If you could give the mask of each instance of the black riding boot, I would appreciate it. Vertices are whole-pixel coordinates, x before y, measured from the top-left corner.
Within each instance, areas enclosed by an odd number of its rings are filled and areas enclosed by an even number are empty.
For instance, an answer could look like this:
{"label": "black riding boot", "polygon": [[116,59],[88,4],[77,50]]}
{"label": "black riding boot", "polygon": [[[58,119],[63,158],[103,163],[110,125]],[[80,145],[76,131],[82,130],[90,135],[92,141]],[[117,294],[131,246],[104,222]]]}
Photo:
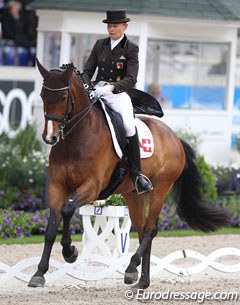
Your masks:
{"label": "black riding boot", "polygon": [[139,140],[137,130],[135,134],[135,135],[126,139],[128,139],[127,150],[126,149],[127,157],[128,159],[130,164],[131,176],[136,189],[137,193],[140,194],[151,191],[153,188],[151,181],[145,176],[141,173],[141,162],[140,153]]}

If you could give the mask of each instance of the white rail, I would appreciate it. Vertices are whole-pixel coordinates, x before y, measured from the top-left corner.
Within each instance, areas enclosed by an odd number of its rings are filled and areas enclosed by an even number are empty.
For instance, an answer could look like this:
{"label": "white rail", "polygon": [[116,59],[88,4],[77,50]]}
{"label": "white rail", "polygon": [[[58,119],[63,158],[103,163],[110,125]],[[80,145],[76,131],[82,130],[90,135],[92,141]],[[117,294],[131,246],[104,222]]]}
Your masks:
{"label": "white rail", "polygon": [[[46,273],[46,282],[51,283],[56,281],[67,275],[74,278],[85,281],[95,281],[114,276],[123,275],[133,253],[128,253],[130,237],[129,232],[131,225],[127,207],[103,207],[85,206],[80,209],[80,212],[83,216],[83,225],[84,229],[83,242],[83,251],[74,264],[62,263],[54,259],[50,259],[50,267],[55,268],[53,272]],[[162,271],[164,270],[179,276],[189,276],[203,272],[206,268],[210,267],[220,272],[231,273],[240,272],[240,248],[219,248],[208,255],[204,255],[196,251],[186,249],[173,252],[162,258],[151,255],[151,276],[160,276]],[[31,279],[32,273],[24,272],[25,269],[38,265],[41,257],[32,257],[21,261],[13,266],[0,262],[0,286],[10,281],[14,278],[27,282]],[[232,264],[226,264],[229,260]],[[226,260],[229,255],[231,258]],[[239,262],[235,263],[238,259]],[[220,260],[224,257],[224,260]]]}
{"label": "white rail", "polygon": [[[151,255],[151,276],[156,277],[161,275],[161,271],[164,270],[179,276],[185,275],[189,276],[203,272],[206,268],[210,267],[220,272],[231,273],[240,272],[240,249],[234,248],[222,248],[213,252],[206,256],[198,252],[190,250],[181,250],[173,252],[161,259],[155,256]],[[46,283],[52,283],[67,275],[80,280],[87,281],[95,281],[110,277],[117,273],[122,274],[123,275],[126,267],[130,260],[132,253],[128,253],[118,258],[114,258],[110,259],[101,255],[94,254],[86,255],[80,255],[75,263],[72,264],[62,263],[54,259],[50,259],[50,267],[53,267],[57,270],[46,274]],[[0,262],[0,286],[10,281],[15,278],[28,283],[32,275],[23,271],[26,269],[33,266],[37,266],[40,260],[40,257],[32,257],[19,262],[13,266]],[[239,263],[228,265],[217,261],[217,260],[226,256],[237,256],[239,259]],[[200,261],[199,263],[188,262],[188,259],[194,259]],[[182,259],[181,263],[174,264],[178,259]]]}

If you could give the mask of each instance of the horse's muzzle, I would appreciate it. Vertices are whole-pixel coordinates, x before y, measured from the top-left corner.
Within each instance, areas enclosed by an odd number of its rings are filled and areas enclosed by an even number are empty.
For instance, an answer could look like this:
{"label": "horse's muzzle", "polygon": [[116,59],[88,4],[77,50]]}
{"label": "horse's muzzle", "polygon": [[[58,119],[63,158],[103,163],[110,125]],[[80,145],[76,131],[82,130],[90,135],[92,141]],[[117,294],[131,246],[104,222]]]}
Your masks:
{"label": "horse's muzzle", "polygon": [[49,138],[46,138],[43,134],[42,136],[43,140],[46,144],[50,145],[54,146],[53,145],[57,144],[58,140],[59,142],[59,137],[53,135]]}

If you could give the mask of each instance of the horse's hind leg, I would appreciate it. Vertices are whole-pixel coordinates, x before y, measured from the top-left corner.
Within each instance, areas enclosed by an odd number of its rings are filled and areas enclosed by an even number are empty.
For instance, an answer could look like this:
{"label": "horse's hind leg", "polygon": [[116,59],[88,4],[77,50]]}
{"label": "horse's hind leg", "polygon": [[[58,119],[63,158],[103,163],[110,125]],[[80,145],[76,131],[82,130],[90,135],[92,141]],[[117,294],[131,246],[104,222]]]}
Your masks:
{"label": "horse's hind leg", "polygon": [[[130,263],[125,272],[125,276],[124,281],[127,284],[133,284],[136,280],[137,266],[139,266],[142,259],[142,267],[141,276],[139,282],[134,287],[145,289],[150,285],[150,261],[152,241],[157,233],[157,225],[160,212],[164,201],[169,189],[170,189],[171,185],[169,182],[164,185],[162,183],[160,188],[155,186],[154,190],[150,194],[150,204],[149,211],[147,219],[144,223],[144,227],[142,235],[142,238],[140,238],[140,245],[136,252],[132,257]],[[139,200],[135,198],[135,206],[131,204],[130,213],[131,218],[133,214],[136,213],[136,204],[139,210],[139,203],[136,201]],[[134,221],[132,225],[135,225]],[[137,219],[134,220],[138,221]]]}
{"label": "horse's hind leg", "polygon": [[38,268],[37,272],[33,275],[28,284],[29,287],[43,287],[45,283],[45,280],[44,275],[47,271],[49,267],[49,261],[52,248],[53,245],[56,237],[59,224],[61,219],[60,215],[57,215],[55,211],[52,209],[50,209],[50,214],[46,231],[45,236],[45,240],[43,252]]}
{"label": "horse's hind leg", "polygon": [[155,228],[149,233],[144,234],[143,240],[141,244],[142,248],[141,251],[143,252],[142,259],[142,263],[141,276],[138,283],[134,286],[137,288],[146,289],[150,284],[150,263],[151,253],[152,241],[155,236],[156,236],[157,232],[157,228]]}
{"label": "horse's hind leg", "polygon": [[157,233],[158,229],[157,225],[158,225],[159,214],[160,214],[164,201],[169,189],[171,184],[161,185],[160,188],[155,187],[154,191],[151,194],[149,211],[145,227],[144,228],[143,239],[138,250],[142,255],[142,268],[141,277],[139,281],[135,286],[135,287],[143,289],[147,288],[150,284],[150,266],[151,252],[152,242]]}
{"label": "horse's hind leg", "polygon": [[[133,193],[124,194],[125,202],[127,203],[132,224],[136,229],[138,233],[139,242],[141,243],[143,235],[144,226],[146,221],[146,202],[148,198],[148,195],[144,195],[140,196],[135,193],[131,192]],[[141,256],[140,254],[136,252],[131,259],[131,261],[125,272],[125,276],[124,280],[125,284],[131,284],[137,281],[138,279],[138,272],[137,267],[141,262]]]}
{"label": "horse's hind leg", "polygon": [[76,247],[72,245],[71,246],[72,239],[71,241],[70,222],[72,217],[76,209],[76,206],[74,198],[75,197],[70,197],[67,202],[63,205],[61,212],[63,220],[63,232],[62,236],[61,243],[63,247],[62,253],[64,258],[66,262],[71,263],[73,263],[77,260],[78,256],[78,252]]}
{"label": "horse's hind leg", "polygon": [[136,274],[137,270],[137,266],[139,266],[142,259],[142,267],[141,276],[139,281],[136,287],[144,289],[148,287],[150,283],[149,271],[150,267],[150,258],[152,241],[154,237],[155,237],[157,232],[157,228],[153,228],[149,233],[144,233],[143,238],[138,249],[132,257],[130,263],[125,272],[125,276],[124,280],[125,284],[133,284],[137,279]]}

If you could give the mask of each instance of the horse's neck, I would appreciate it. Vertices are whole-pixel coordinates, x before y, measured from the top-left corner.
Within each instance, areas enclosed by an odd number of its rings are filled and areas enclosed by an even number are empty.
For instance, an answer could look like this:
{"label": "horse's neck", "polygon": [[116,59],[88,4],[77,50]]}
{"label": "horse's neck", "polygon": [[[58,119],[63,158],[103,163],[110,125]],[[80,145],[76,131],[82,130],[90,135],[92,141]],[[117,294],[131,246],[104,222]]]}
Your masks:
{"label": "horse's neck", "polygon": [[73,85],[74,87],[72,92],[75,105],[75,114],[78,113],[86,108],[90,106],[91,102],[85,89],[80,79],[76,76],[75,75]]}
{"label": "horse's neck", "polygon": [[98,125],[97,121],[101,120],[101,115],[99,115],[99,109],[93,105],[91,100],[90,99],[86,90],[83,85],[82,81],[80,79],[76,74],[72,79],[72,97],[74,101],[74,108],[70,116],[68,117],[71,119],[75,117],[76,121],[80,121],[79,122],[78,124],[82,124],[81,129],[91,128],[93,127],[92,125],[94,121],[94,124]]}

